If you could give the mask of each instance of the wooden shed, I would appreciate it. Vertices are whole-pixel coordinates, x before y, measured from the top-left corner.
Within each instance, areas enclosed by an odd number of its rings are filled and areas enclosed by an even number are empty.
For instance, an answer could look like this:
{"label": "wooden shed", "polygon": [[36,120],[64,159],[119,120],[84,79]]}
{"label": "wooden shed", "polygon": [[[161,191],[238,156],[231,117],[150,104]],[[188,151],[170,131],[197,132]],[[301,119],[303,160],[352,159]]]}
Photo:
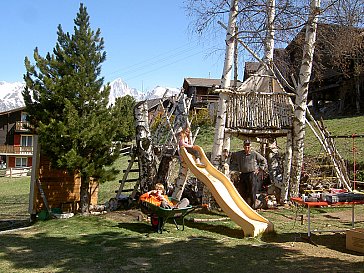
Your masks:
{"label": "wooden shed", "polygon": [[[75,213],[79,209],[81,179],[78,174],[71,174],[64,170],[52,168],[50,161],[43,155],[39,155],[39,153],[35,151],[33,157],[33,162],[37,162],[33,166],[32,171],[29,204],[29,213],[34,216],[43,210],[47,210],[46,205],[47,204],[49,209],[61,209],[63,213],[71,212]],[[98,201],[98,195],[99,185],[97,181],[91,180],[89,189],[90,201],[90,205],[96,205]],[[43,190],[45,199],[44,199],[41,193]]]}

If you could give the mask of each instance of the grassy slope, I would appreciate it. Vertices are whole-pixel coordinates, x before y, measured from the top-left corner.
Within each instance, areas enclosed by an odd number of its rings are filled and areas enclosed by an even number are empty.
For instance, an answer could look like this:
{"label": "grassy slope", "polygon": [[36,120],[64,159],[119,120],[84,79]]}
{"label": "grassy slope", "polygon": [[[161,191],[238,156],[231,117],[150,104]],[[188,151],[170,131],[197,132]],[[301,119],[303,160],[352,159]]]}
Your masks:
{"label": "grassy slope", "polygon": [[[359,116],[355,117],[341,118],[325,120],[324,124],[332,136],[345,135],[345,136],[360,135],[360,134],[364,135],[364,116]],[[353,138],[335,138],[335,142],[338,150],[345,160],[352,160],[353,156]],[[307,134],[305,142],[305,154],[314,156],[321,152],[321,147],[316,139],[312,133],[310,129],[306,130]],[[354,138],[354,142],[356,149],[357,156],[360,162],[364,160],[362,156],[364,152],[364,138]]]}

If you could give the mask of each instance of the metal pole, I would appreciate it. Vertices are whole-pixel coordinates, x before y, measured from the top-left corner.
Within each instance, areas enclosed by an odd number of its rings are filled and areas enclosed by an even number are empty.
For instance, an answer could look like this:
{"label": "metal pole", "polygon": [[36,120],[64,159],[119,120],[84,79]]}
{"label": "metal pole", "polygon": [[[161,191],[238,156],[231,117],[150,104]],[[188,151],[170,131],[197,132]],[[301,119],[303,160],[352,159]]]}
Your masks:
{"label": "metal pole", "polygon": [[355,136],[353,133],[352,138],[352,143],[353,159],[353,181],[354,179],[353,184],[353,190],[357,189],[356,188],[356,155],[355,140]]}
{"label": "metal pole", "polygon": [[308,220],[308,238],[310,239],[311,232],[310,231],[310,207],[308,204],[308,214],[307,212]]}

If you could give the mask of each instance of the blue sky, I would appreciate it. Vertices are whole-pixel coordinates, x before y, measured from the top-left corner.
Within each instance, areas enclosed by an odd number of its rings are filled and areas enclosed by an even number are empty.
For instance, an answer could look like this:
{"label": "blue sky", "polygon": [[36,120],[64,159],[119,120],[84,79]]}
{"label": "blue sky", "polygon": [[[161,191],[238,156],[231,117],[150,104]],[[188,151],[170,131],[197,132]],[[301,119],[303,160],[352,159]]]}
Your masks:
{"label": "blue sky", "polygon": [[185,10],[183,0],[141,0],[137,1],[117,0],[87,0],[83,1],[71,0],[16,0],[16,1],[1,1],[0,33],[2,40],[0,44],[0,81],[12,82],[21,81],[25,72],[24,63],[25,56],[29,57],[34,64],[33,51],[37,46],[42,56],[52,51],[56,43],[57,35],[57,27],[60,23],[64,31],[73,33],[74,19],[78,11],[80,2],[84,3],[90,17],[91,28],[95,30],[100,27],[101,34],[105,41],[105,50],[107,54],[107,59],[102,66],[102,73],[106,83],[120,77],[131,87],[141,90],[149,90],[158,85],[166,87],[181,87],[185,77],[221,78],[224,55],[224,32],[218,33],[214,36],[203,41],[190,33],[190,21]]}

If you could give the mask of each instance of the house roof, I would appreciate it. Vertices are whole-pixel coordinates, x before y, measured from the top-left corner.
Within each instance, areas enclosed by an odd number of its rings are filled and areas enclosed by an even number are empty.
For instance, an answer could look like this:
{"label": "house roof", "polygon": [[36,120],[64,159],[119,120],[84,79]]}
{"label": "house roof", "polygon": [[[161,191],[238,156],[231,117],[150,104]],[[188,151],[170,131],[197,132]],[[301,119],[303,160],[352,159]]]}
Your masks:
{"label": "house roof", "polygon": [[[221,84],[221,79],[217,79],[199,78],[186,78],[185,77],[183,86],[185,87],[185,84],[189,85],[187,86],[203,87],[207,87],[220,86]],[[230,83],[232,86],[234,83],[234,81],[232,79]],[[238,85],[240,85],[240,83],[242,82],[238,81]]]}
{"label": "house roof", "polygon": [[238,92],[285,92],[283,87],[282,85],[276,78],[272,77],[272,76],[271,72],[267,70],[265,66],[259,66],[259,68],[255,71],[251,71],[255,73],[253,74],[244,81],[237,89]]}
{"label": "house roof", "polygon": [[249,73],[256,72],[258,69],[260,65],[260,63],[258,62],[245,62],[245,70]]}
{"label": "house roof", "polygon": [[217,85],[218,87],[221,83],[221,79],[216,79],[198,78],[185,78],[184,81],[185,82],[190,86],[207,87],[211,87]]}
{"label": "house roof", "polygon": [[5,115],[16,112],[25,110],[27,108],[24,106],[22,107],[20,107],[5,111],[1,112],[0,111],[0,115]]}
{"label": "house roof", "polygon": [[168,96],[170,97],[158,98],[152,99],[145,101],[147,102],[148,110],[150,110],[154,108],[158,107],[160,100],[162,100],[163,105],[166,106],[165,103],[167,100],[168,102],[172,100],[173,96]]}

